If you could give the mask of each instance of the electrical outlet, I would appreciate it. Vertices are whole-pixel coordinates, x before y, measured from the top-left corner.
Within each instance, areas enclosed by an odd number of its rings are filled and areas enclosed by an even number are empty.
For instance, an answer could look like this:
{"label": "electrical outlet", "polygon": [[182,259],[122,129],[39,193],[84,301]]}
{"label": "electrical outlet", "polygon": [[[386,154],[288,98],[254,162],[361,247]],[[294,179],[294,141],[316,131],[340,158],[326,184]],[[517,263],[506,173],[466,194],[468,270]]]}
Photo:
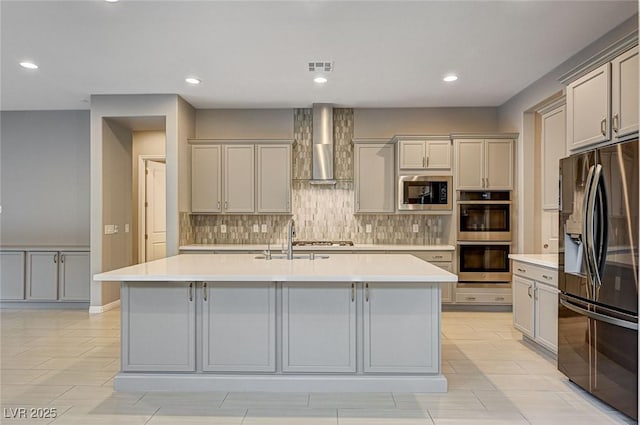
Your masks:
{"label": "electrical outlet", "polygon": [[104,234],[106,235],[110,235],[116,233],[115,230],[115,225],[109,224],[104,226]]}
{"label": "electrical outlet", "polygon": [[419,224],[414,224],[413,223],[412,228],[413,233],[418,233],[419,231]]}
{"label": "electrical outlet", "polygon": [[258,233],[259,231],[259,225],[257,224],[253,224],[253,231],[254,233]]}
{"label": "electrical outlet", "polygon": [[267,225],[268,224],[262,224],[261,227],[261,232],[263,233],[267,233],[268,230]]}
{"label": "electrical outlet", "polygon": [[222,233],[226,233],[227,231],[227,226],[225,224],[221,224],[220,227],[220,232]]}
{"label": "electrical outlet", "polygon": [[125,233],[129,233],[130,229],[130,227],[128,223],[124,225],[124,229]]}
{"label": "electrical outlet", "polygon": [[365,228],[365,232],[367,233],[371,233],[372,231],[372,225],[370,224],[366,224]]}
{"label": "electrical outlet", "polygon": [[119,227],[116,223],[116,225],[113,225],[113,233],[117,234],[119,231]]}

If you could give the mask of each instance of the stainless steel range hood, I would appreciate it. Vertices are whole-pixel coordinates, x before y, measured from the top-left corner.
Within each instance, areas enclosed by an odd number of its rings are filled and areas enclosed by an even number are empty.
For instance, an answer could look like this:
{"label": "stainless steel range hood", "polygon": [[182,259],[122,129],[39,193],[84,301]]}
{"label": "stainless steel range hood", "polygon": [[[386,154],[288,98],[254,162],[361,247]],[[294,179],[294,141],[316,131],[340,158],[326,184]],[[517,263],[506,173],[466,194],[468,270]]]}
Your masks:
{"label": "stainless steel range hood", "polygon": [[334,151],[333,128],[333,109],[332,104],[322,103],[312,105],[313,130],[312,137],[313,141],[312,146],[313,163],[311,184],[324,185],[335,185],[336,181],[334,178]]}

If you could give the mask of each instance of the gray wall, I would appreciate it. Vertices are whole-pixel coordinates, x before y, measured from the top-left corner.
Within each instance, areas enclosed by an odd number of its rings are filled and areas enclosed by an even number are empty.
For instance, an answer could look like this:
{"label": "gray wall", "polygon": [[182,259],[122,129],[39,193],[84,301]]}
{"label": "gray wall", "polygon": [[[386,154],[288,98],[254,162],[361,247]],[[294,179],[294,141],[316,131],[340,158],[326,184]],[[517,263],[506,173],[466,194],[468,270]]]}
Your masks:
{"label": "gray wall", "polygon": [[388,108],[354,109],[354,138],[390,138],[396,135],[432,135],[469,132],[478,133],[486,133],[495,132],[498,128],[498,121],[497,108],[489,107],[456,107],[454,108]]}
{"label": "gray wall", "polygon": [[2,212],[0,216],[1,244],[62,245],[89,245],[89,214],[90,138],[89,111],[10,111],[1,113],[0,158],[0,173]]}
{"label": "gray wall", "polygon": [[293,139],[293,109],[208,109],[206,110],[196,110],[195,115],[195,138],[232,139]]}

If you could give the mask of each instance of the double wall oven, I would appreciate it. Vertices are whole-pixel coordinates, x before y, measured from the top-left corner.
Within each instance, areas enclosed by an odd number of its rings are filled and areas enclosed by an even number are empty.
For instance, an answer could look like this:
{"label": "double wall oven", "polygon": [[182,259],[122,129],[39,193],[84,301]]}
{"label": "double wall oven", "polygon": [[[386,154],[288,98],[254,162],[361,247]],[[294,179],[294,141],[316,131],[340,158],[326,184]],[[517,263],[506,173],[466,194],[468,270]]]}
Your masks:
{"label": "double wall oven", "polygon": [[511,279],[510,262],[508,256],[510,252],[512,236],[511,229],[511,191],[461,191],[458,195],[458,229],[457,233],[458,247],[458,277],[461,285],[498,285],[503,284],[508,286]]}

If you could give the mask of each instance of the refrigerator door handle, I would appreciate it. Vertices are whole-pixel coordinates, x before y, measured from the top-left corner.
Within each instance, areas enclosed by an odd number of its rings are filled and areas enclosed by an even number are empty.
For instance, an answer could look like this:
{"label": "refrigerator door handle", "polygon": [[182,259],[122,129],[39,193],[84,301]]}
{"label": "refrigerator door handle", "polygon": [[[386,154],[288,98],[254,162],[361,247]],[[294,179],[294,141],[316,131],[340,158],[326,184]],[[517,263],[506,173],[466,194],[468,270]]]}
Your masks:
{"label": "refrigerator door handle", "polygon": [[590,274],[593,280],[594,294],[595,297],[595,290],[602,285],[598,268],[598,260],[596,250],[594,232],[595,228],[596,204],[600,179],[602,178],[602,164],[596,164],[593,169],[594,169],[591,183],[589,187],[589,192],[587,200],[587,222],[585,223],[587,244],[587,253],[588,261],[590,264]]}
{"label": "refrigerator door handle", "polygon": [[602,166],[599,165],[600,171],[597,175],[597,179],[594,186],[597,199],[596,207],[598,214],[598,229],[599,243],[597,252],[593,252],[596,258],[595,269],[598,284],[602,286],[602,276],[604,272],[604,268],[606,261],[608,242],[608,200],[604,174],[602,171]]}
{"label": "refrigerator door handle", "polygon": [[594,175],[596,167],[592,165],[589,170],[585,185],[583,205],[583,240],[585,255],[585,261],[587,270],[587,274],[591,283],[593,291],[593,295],[590,296],[595,298],[595,285],[593,276],[594,274],[593,270],[595,265],[590,262],[595,257],[592,253],[593,247],[593,210],[591,201],[593,196],[594,180]]}
{"label": "refrigerator door handle", "polygon": [[568,302],[563,299],[560,299],[560,304],[570,310],[577,313],[590,318],[596,320],[610,324],[615,326],[627,328],[633,330],[638,330],[638,323],[632,322],[627,321],[604,315],[599,313],[587,310],[581,307],[575,305]]}

